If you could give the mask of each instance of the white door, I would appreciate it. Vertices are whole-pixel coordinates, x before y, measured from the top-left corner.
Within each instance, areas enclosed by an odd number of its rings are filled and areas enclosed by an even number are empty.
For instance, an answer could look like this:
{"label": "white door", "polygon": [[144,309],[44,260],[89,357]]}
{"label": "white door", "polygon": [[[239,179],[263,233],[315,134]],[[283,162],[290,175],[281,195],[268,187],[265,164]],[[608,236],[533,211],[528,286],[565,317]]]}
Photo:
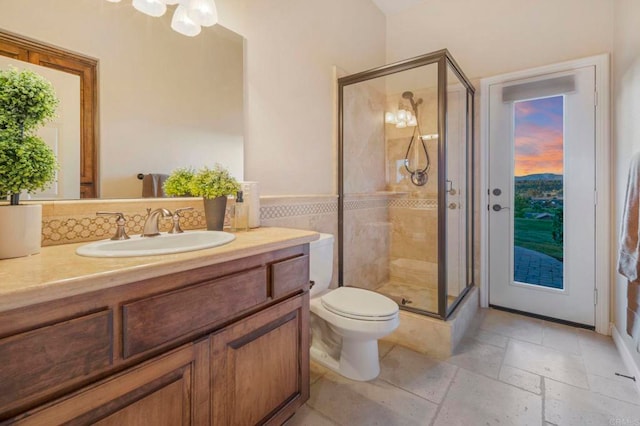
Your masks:
{"label": "white door", "polygon": [[595,67],[589,66],[569,71],[538,76],[524,80],[512,81],[489,86],[489,197],[489,300],[492,305],[591,326],[595,324]]}

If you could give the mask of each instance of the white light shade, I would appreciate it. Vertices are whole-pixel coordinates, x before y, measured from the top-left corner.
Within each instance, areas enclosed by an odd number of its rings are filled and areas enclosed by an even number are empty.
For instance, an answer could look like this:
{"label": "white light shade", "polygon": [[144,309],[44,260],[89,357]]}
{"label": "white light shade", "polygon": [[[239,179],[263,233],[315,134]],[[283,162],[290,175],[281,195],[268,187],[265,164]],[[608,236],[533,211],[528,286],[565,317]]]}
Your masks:
{"label": "white light shade", "polygon": [[161,16],[165,13],[167,9],[166,4],[158,0],[133,0],[132,4],[134,8],[135,8],[141,12],[153,17],[157,17]]}
{"label": "white light shade", "polygon": [[175,5],[181,3],[181,0],[159,0],[163,3],[167,5]]}
{"label": "white light shade", "polygon": [[408,119],[406,110],[400,109],[397,113],[397,120],[400,121],[405,121]]}
{"label": "white light shade", "polygon": [[188,36],[193,37],[197,35],[201,32],[201,26],[192,21],[188,16],[186,7],[182,4],[179,4],[174,13],[171,24],[171,28],[177,32],[184,35]]}
{"label": "white light shade", "polygon": [[394,124],[396,123],[396,118],[394,113],[392,112],[386,112],[385,115],[385,123]]}
{"label": "white light shade", "polygon": [[218,19],[218,15],[216,6],[213,0],[189,0],[187,4],[187,12],[190,19],[196,23],[203,26],[211,26],[217,23]]}
{"label": "white light shade", "polygon": [[417,125],[417,120],[415,116],[412,116],[407,122],[407,126],[412,127],[418,126]]}
{"label": "white light shade", "polygon": [[396,128],[403,128],[407,127],[407,125],[406,121],[398,121],[397,125],[396,123]]}

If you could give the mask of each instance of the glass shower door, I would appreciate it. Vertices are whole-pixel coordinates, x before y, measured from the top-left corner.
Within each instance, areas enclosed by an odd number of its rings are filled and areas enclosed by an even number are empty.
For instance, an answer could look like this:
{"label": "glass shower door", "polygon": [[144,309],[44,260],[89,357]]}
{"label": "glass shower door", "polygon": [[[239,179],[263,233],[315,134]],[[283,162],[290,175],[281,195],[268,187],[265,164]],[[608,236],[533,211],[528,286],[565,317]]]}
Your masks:
{"label": "glass shower door", "polygon": [[448,309],[466,287],[468,282],[467,271],[468,230],[467,226],[468,209],[472,207],[470,195],[467,190],[469,178],[468,152],[471,146],[467,146],[468,119],[467,90],[455,71],[447,62],[446,109],[446,184],[443,189],[446,194],[446,265],[446,305]]}

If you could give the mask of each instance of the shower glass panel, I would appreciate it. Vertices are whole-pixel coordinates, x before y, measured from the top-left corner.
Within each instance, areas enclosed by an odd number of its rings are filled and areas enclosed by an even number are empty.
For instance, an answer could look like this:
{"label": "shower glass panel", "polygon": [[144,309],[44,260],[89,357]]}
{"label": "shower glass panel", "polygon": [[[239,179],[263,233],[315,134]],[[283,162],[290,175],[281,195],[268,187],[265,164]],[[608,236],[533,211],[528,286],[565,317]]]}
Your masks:
{"label": "shower glass panel", "polygon": [[373,290],[392,298],[404,309],[446,319],[473,283],[472,227],[473,217],[473,172],[471,167],[473,88],[445,50],[339,79],[339,284]]}
{"label": "shower glass panel", "polygon": [[473,255],[468,249],[468,235],[471,225],[468,221],[469,217],[468,209],[473,207],[470,190],[468,191],[470,177],[467,175],[470,168],[468,156],[472,148],[469,143],[468,133],[469,129],[467,117],[468,107],[468,99],[467,90],[460,76],[452,66],[450,62],[447,63],[446,108],[446,186],[444,192],[446,203],[446,225],[447,287],[446,304],[448,310],[471,280],[467,270],[468,257]]}
{"label": "shower glass panel", "polygon": [[344,284],[377,291],[390,297],[401,305],[432,312],[438,312],[438,229],[437,225],[438,163],[438,67],[435,63],[406,71],[353,84],[344,88],[344,159],[343,163],[345,212],[344,229]]}

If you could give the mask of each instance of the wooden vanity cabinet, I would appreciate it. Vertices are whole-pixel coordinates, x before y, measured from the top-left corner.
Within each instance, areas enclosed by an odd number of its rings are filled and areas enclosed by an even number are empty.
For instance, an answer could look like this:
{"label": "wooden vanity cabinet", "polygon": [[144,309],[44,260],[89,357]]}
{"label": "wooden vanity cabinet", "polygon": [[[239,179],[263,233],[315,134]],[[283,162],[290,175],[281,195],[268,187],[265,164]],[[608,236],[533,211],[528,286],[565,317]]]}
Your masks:
{"label": "wooden vanity cabinet", "polygon": [[266,311],[261,312],[246,320],[231,325],[212,335],[211,341],[212,395],[212,416],[214,425],[253,425],[260,424],[281,425],[309,396],[308,376],[309,372],[308,354],[309,350],[308,323],[308,293],[286,301]]}
{"label": "wooden vanity cabinet", "polygon": [[126,371],[75,392],[44,407],[13,419],[9,424],[29,426],[44,426],[66,424],[93,424],[105,426],[142,425],[165,426],[188,425],[209,425],[207,411],[202,409],[208,402],[209,372],[208,339],[183,347],[152,359]]}
{"label": "wooden vanity cabinet", "polygon": [[[70,298],[67,303],[53,302],[32,307],[33,318],[24,318],[24,311],[0,313],[0,351],[0,360],[11,360],[9,364],[0,364],[0,424],[41,425],[74,424],[125,425],[281,425],[309,398],[309,344],[308,245],[300,245],[238,260],[112,288],[101,293]],[[11,334],[6,321],[20,323],[20,329]],[[53,329],[62,337],[47,343]],[[93,327],[82,334],[84,323]],[[96,314],[87,312],[103,304]],[[50,353],[47,344],[61,353]],[[90,343],[78,344],[76,338]]]}

